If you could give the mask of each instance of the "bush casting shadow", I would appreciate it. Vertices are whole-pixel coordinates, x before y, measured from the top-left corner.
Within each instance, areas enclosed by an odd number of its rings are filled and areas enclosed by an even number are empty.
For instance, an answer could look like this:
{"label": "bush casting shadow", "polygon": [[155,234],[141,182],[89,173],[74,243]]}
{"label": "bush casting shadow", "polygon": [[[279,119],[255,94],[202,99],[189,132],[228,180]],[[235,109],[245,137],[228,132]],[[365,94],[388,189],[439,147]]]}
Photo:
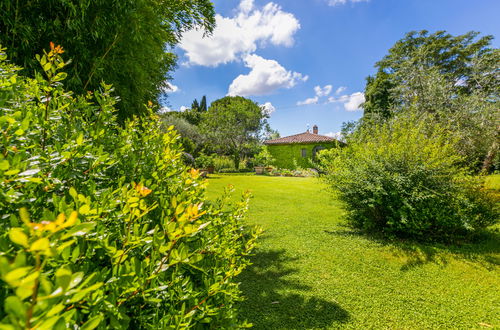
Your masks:
{"label": "bush casting shadow", "polygon": [[384,246],[390,246],[393,250],[394,255],[405,258],[407,260],[401,268],[402,272],[431,263],[446,266],[450,258],[467,262],[479,267],[485,268],[492,271],[496,266],[500,265],[500,234],[498,230],[486,230],[476,236],[472,241],[466,242],[457,242],[453,244],[433,243],[425,243],[414,241],[407,239],[389,239],[377,234],[370,234],[354,229],[344,229],[346,230],[324,231],[329,234],[347,237],[363,237],[369,240],[374,241]]}
{"label": "bush casting shadow", "polygon": [[[285,250],[273,250],[271,251],[259,251],[252,259],[253,265],[246,269],[240,276],[242,290],[246,300],[240,304],[240,315],[254,325],[254,329],[298,329],[321,328],[342,324],[349,320],[349,313],[336,303],[313,297],[307,297],[306,293],[312,288],[285,277],[298,271],[289,266],[298,259],[285,256]],[[294,293],[282,293],[285,291]]]}

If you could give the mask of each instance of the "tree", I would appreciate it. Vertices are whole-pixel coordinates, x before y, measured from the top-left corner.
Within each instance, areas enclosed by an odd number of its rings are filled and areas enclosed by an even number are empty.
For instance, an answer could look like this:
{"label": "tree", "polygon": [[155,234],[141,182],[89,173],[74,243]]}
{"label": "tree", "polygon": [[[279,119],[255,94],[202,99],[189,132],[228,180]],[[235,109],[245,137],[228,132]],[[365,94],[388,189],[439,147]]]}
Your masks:
{"label": "tree", "polygon": [[199,108],[200,112],[206,112],[208,110],[207,107],[207,103],[206,96],[204,95],[201,100]]}
{"label": "tree", "polygon": [[389,50],[389,54],[376,64],[378,71],[375,77],[368,77],[365,92],[366,101],[363,107],[365,112],[360,125],[370,125],[389,120],[402,115],[415,114],[417,118],[425,118],[430,128],[437,123],[446,126],[457,138],[456,150],[465,157],[467,165],[478,169],[482,166],[484,171],[488,171],[495,166],[494,160],[498,151],[498,140],[500,115],[498,109],[500,86],[500,78],[496,69],[500,59],[500,50],[490,48],[491,36],[487,36],[477,39],[479,33],[471,32],[464,35],[455,37],[441,31],[430,35],[425,31],[409,33],[404,39],[399,41]]}
{"label": "tree", "polygon": [[403,105],[402,100],[394,96],[393,88],[404,85],[408,82],[407,68],[418,68],[423,70],[434,69],[448,81],[454,84],[454,88],[457,93],[471,93],[477,85],[471,83],[474,76],[484,74],[491,77],[492,71],[491,66],[472,66],[480,58],[490,57],[495,50],[490,47],[492,36],[484,36],[478,39],[479,33],[471,32],[458,36],[452,36],[444,31],[440,31],[429,35],[428,31],[423,30],[418,32],[414,31],[407,33],[404,38],[396,42],[387,55],[375,65],[378,69],[377,74],[373,77],[368,77],[365,92],[365,97],[367,101],[363,106],[366,115],[378,114],[385,118],[391,116],[395,109]]}
{"label": "tree", "polygon": [[35,60],[35,54],[48,47],[50,41],[62,45],[72,59],[72,64],[67,67],[67,86],[78,93],[97,89],[102,81],[112,84],[122,100],[118,105],[121,118],[144,113],[144,106],[149,100],[158,103],[159,96],[165,89],[169,74],[176,66],[176,57],[170,50],[179,42],[183,32],[194,27],[200,27],[210,34],[215,24],[213,3],[208,0],[124,0],[117,1],[101,0],[44,0],[22,1],[0,0],[0,43],[7,47],[13,62],[25,68],[25,74],[33,75],[40,68]]}
{"label": "tree", "polygon": [[394,86],[394,85],[387,76],[389,75],[382,70],[380,70],[375,77],[371,76],[367,77],[367,81],[365,93],[365,102],[363,106],[365,116],[379,116],[383,119],[386,119],[390,117],[390,109],[393,101],[391,95],[391,90]]}
{"label": "tree", "polygon": [[200,106],[197,100],[198,99],[194,99],[194,101],[193,101],[191,106],[191,110],[199,112],[200,110]]}
{"label": "tree", "polygon": [[227,96],[213,102],[210,106],[201,124],[201,128],[208,140],[220,153],[224,153],[232,156],[236,170],[238,169],[240,160],[242,155],[256,145],[259,141],[261,133],[266,123],[266,117],[261,110],[260,106],[251,100],[238,96]]}
{"label": "tree", "polygon": [[199,128],[195,125],[192,124],[184,117],[177,115],[177,113],[169,112],[160,116],[162,122],[166,131],[169,128],[167,127],[174,126],[175,130],[179,133],[181,137],[181,141],[185,152],[195,156],[199,153],[203,146],[203,137],[199,131]]}

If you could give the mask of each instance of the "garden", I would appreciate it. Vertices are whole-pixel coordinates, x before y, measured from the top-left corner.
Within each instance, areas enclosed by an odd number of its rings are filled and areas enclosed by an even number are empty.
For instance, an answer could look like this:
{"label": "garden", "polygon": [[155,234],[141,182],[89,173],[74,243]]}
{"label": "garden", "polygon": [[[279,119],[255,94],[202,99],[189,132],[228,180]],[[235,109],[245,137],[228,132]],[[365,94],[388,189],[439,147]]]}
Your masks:
{"label": "garden", "polygon": [[[207,196],[215,200],[227,185],[234,185],[235,198],[248,189],[252,194],[247,223],[252,226],[261,226],[263,231],[252,257],[252,265],[238,277],[245,299],[240,305],[240,314],[258,329],[397,328],[492,328],[500,323],[500,307],[498,303],[498,288],[500,284],[500,234],[498,226],[479,241],[453,245],[438,243],[422,243],[401,239],[388,240],[376,235],[368,235],[347,225],[343,219],[345,212],[340,201],[333,199],[326,184],[315,178],[300,178],[225,174],[212,176],[209,180]],[[488,187],[499,189],[500,176],[490,177]]]}
{"label": "garden", "polygon": [[279,132],[271,127],[269,107],[244,96],[226,95],[209,103],[204,95],[182,111],[170,111],[164,97],[172,89],[171,74],[180,62],[174,51],[186,33],[196,28],[208,36],[217,28],[214,4],[207,0],[182,1],[123,0],[118,2],[53,0],[48,6],[44,1],[16,2],[0,1],[0,301],[0,329],[222,329],[254,327],[258,329],[383,328],[492,328],[500,326],[500,201],[499,50],[491,45],[493,37],[471,32],[457,36],[443,32],[413,31],[397,42],[375,66],[376,73],[366,79],[362,117],[344,124],[339,140],[306,132],[322,145],[283,147],[281,167],[266,142],[280,138]]}

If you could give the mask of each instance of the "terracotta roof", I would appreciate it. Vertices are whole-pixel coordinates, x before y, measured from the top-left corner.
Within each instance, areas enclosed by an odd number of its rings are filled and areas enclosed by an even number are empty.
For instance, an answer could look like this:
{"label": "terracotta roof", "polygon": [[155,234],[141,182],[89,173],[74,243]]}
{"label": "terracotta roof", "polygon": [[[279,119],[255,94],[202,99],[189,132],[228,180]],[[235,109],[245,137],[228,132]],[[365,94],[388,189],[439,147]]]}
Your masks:
{"label": "terracotta roof", "polygon": [[312,133],[308,132],[298,134],[289,136],[281,138],[270,140],[265,141],[264,144],[268,145],[271,144],[281,144],[304,143],[327,142],[338,141],[335,139],[330,137]]}

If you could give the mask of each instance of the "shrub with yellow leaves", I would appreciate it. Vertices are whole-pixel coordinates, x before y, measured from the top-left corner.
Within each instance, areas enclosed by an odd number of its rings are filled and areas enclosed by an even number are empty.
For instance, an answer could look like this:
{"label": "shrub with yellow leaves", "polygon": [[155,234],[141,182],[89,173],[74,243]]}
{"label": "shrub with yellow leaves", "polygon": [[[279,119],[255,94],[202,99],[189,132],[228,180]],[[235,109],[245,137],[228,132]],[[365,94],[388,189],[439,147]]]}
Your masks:
{"label": "shrub with yellow leaves", "polygon": [[186,168],[181,159],[182,151],[177,133],[171,128],[164,133],[155,115],[119,124],[116,119],[111,86],[103,84],[101,90],[81,96],[65,91],[62,84],[65,75],[60,71],[64,66],[62,47],[51,44],[51,50],[38,58],[46,77],[39,75],[34,79],[18,76],[19,69],[7,63],[4,50],[0,49],[0,149],[0,276],[0,301],[4,307],[0,312],[0,328],[74,329],[115,328],[183,328],[202,327],[223,328],[245,326],[235,312],[235,302],[242,298],[235,277],[249,264],[248,256],[255,244],[257,232],[246,230],[241,223],[247,207],[248,195],[244,195],[240,203],[229,205],[227,196],[212,204],[204,199],[205,182],[196,170]]}

